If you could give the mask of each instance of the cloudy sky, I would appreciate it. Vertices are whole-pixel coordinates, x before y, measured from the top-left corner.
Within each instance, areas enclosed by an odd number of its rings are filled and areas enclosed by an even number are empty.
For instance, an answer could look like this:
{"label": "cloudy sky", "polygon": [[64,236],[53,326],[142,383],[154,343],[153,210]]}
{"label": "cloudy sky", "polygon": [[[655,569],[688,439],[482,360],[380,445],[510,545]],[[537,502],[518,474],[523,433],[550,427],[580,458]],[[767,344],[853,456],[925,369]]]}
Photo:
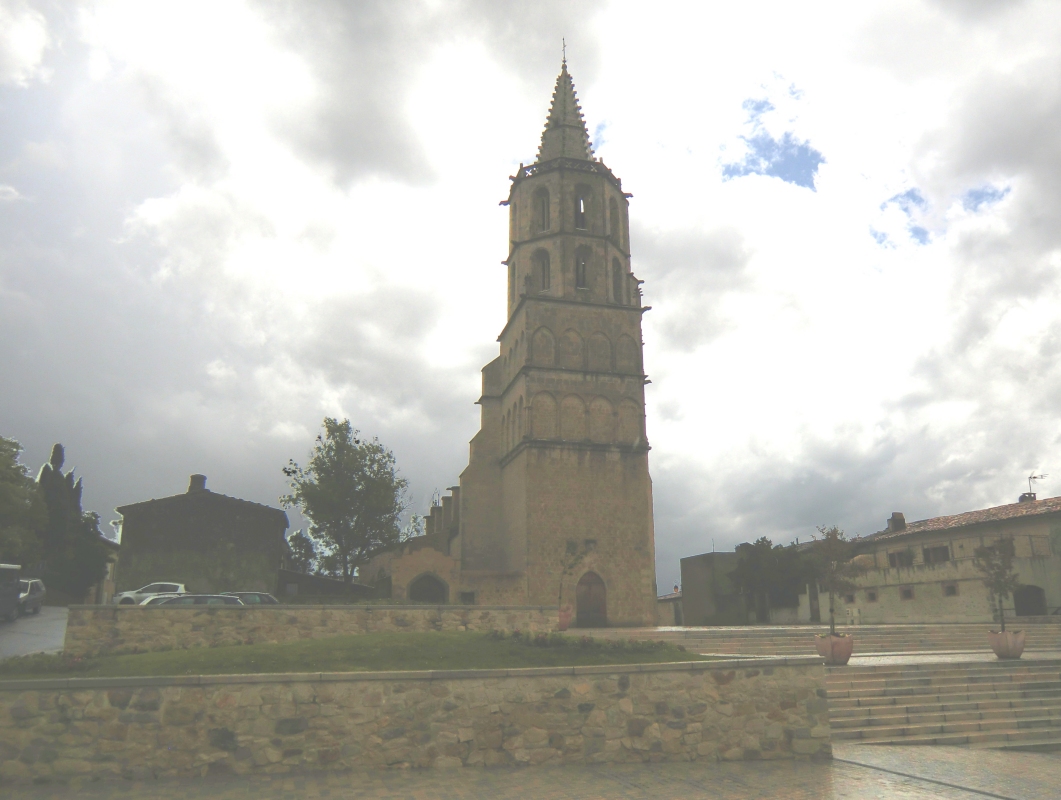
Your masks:
{"label": "cloudy sky", "polygon": [[507,176],[534,157],[559,63],[562,36],[595,148],[630,190],[634,270],[644,281],[648,413],[660,588],[677,580],[678,558],[766,535],[783,543],[835,522],[851,533],[872,533],[897,509],[910,520],[1015,501],[1031,471],[1055,473],[1037,486],[1041,496],[1061,494],[1061,4],[1028,0],[892,0],[854,4],[417,1],[0,2],[0,435],[21,440],[34,470],[58,440],[85,481],[85,504],[110,520],[116,505],[183,491],[191,472],[204,472],[214,490],[276,505],[287,458],[305,459],[323,415],[343,415],[394,450],[421,513],[435,490],[454,484],[478,424],[479,367],[495,356],[504,314]]}

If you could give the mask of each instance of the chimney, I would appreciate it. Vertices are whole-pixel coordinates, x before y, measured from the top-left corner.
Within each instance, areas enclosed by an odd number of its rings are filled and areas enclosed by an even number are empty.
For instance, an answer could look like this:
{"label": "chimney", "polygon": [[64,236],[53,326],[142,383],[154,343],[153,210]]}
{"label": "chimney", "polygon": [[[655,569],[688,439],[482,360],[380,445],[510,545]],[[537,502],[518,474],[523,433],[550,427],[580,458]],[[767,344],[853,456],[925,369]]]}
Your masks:
{"label": "chimney", "polygon": [[901,512],[893,512],[887,523],[887,532],[893,532],[900,531],[905,529],[906,525],[904,514]]}
{"label": "chimney", "polygon": [[1025,492],[1027,493],[1022,493],[1019,497],[1018,503],[1032,502],[1036,501],[1037,497],[1035,492]]}
{"label": "chimney", "polygon": [[189,493],[201,491],[206,491],[206,476],[201,474],[191,474],[189,483],[188,492]]}

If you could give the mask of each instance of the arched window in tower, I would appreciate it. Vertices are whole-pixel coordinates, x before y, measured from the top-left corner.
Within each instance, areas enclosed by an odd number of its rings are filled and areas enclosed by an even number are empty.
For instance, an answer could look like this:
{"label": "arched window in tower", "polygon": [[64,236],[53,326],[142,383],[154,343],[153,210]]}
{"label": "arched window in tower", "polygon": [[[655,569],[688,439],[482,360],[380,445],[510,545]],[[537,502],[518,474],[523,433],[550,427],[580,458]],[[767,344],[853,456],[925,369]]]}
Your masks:
{"label": "arched window in tower", "polygon": [[585,230],[588,228],[587,215],[588,196],[589,192],[588,188],[580,186],[576,189],[575,198],[575,205],[574,226],[576,230]]}
{"label": "arched window in tower", "polygon": [[625,300],[623,291],[624,277],[624,271],[620,262],[617,258],[613,258],[612,264],[613,282],[613,299],[616,304],[624,304]]}
{"label": "arched window in tower", "polygon": [[550,261],[548,253],[544,250],[538,250],[534,255],[534,275],[536,287],[539,292],[547,292],[550,288]]}
{"label": "arched window in tower", "polygon": [[587,267],[588,259],[588,252],[585,250],[580,250],[576,253],[575,262],[575,282],[576,288],[584,289],[588,287]]}
{"label": "arched window in tower", "polygon": [[516,294],[516,269],[515,262],[511,261],[509,264],[509,302],[515,302]]}
{"label": "arched window in tower", "polygon": [[617,244],[621,244],[621,225],[619,215],[618,205],[615,199],[611,199],[609,205],[609,237]]}
{"label": "arched window in tower", "polygon": [[535,194],[535,232],[544,232],[550,230],[550,201],[548,191],[544,189],[539,189]]}

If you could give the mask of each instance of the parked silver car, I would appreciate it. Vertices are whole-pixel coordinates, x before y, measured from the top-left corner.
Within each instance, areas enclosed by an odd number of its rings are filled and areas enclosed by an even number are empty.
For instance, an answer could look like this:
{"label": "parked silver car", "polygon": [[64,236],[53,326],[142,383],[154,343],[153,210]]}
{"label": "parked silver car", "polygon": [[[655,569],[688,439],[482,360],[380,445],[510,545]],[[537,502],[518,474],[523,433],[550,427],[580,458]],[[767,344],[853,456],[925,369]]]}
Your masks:
{"label": "parked silver car", "polygon": [[19,612],[24,615],[32,613],[35,614],[39,613],[43,604],[46,594],[46,590],[42,580],[38,579],[20,579]]}
{"label": "parked silver car", "polygon": [[169,606],[176,605],[180,606],[201,605],[243,605],[239,598],[233,596],[223,595],[193,594],[184,594],[184,595],[168,598],[162,601],[159,605]]}
{"label": "parked silver car", "polygon": [[165,593],[178,594],[186,594],[185,584],[170,582],[155,582],[136,590],[117,593],[111,601],[115,604],[131,605],[140,603],[149,596]]}

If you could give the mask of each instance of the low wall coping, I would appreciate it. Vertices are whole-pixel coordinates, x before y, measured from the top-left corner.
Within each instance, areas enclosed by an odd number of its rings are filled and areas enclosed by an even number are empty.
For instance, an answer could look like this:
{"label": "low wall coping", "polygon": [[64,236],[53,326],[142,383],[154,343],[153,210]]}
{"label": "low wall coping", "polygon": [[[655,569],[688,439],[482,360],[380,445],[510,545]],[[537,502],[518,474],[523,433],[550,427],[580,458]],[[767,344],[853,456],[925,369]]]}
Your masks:
{"label": "low wall coping", "polygon": [[202,610],[207,609],[211,610],[238,611],[249,608],[286,611],[306,610],[407,611],[413,610],[460,611],[534,611],[551,613],[557,611],[557,606],[515,606],[493,605],[436,605],[418,604],[396,605],[343,604],[331,605],[305,604],[274,604],[232,605],[227,604],[209,605],[162,605],[143,606],[136,604],[112,604],[99,605],[70,605],[69,610],[96,610],[113,609],[125,612],[136,610],[152,611],[162,609]]}
{"label": "low wall coping", "polygon": [[0,681],[0,691],[12,691],[57,689],[84,690],[107,688],[182,686],[234,684],[342,682],[375,681],[424,681],[520,677],[581,676],[608,674],[753,669],[768,667],[823,666],[823,658],[816,656],[791,656],[775,658],[746,658],[640,664],[492,669],[300,673],[271,673],[142,677],[63,678]]}

